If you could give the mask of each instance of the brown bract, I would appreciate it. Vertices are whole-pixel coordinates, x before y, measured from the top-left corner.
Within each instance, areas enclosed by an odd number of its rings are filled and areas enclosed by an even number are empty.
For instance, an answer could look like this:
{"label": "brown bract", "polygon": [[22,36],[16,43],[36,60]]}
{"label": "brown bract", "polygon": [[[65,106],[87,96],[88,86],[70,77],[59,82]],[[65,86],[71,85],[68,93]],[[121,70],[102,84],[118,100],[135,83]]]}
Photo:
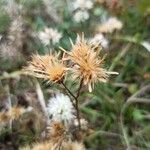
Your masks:
{"label": "brown bract", "polygon": [[66,68],[63,62],[63,61],[58,59],[58,54],[57,56],[55,55],[46,55],[42,56],[38,55],[33,55],[32,58],[32,60],[30,61],[28,66],[24,69],[27,74],[34,76],[38,78],[42,78],[49,81],[56,82],[61,81],[64,76],[66,72]]}
{"label": "brown bract", "polygon": [[15,120],[16,119],[20,119],[18,118],[22,116],[20,115],[23,115],[26,111],[27,110],[22,107],[19,107],[15,106],[13,107],[8,111],[4,112],[0,112],[0,121],[1,123],[5,123],[9,121],[10,119]]}
{"label": "brown bract", "polygon": [[62,123],[58,122],[54,122],[48,127],[47,128],[48,132],[47,130],[47,138],[52,139],[50,140],[54,143],[62,143],[65,139],[65,135],[66,129],[64,125]]}
{"label": "brown bract", "polygon": [[88,88],[90,92],[91,92],[94,87],[94,84],[98,82],[106,82],[109,75],[110,74],[118,74],[115,72],[110,72],[103,68],[103,64],[105,57],[102,57],[102,59],[99,55],[100,51],[99,47],[99,43],[96,45],[95,46],[89,43],[84,39],[84,35],[82,33],[82,37],[77,36],[77,41],[74,45],[71,40],[72,46],[72,50],[71,52],[67,52],[62,48],[60,48],[68,54],[68,58],[67,59],[72,61],[74,65],[71,69],[70,67],[69,70],[71,70],[73,79],[77,79],[78,78],[82,80],[84,84],[84,85],[88,85]]}

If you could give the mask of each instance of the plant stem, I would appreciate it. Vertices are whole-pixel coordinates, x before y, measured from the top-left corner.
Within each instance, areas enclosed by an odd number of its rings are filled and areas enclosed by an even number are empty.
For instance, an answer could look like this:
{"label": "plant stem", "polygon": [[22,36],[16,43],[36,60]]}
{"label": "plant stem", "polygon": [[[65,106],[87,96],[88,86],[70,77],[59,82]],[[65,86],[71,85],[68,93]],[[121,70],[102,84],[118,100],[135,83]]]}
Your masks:
{"label": "plant stem", "polygon": [[[10,89],[8,84],[6,87],[7,95],[8,104],[8,108],[10,111],[12,107],[12,103],[10,93]],[[9,128],[12,132],[12,123],[13,123],[11,118],[9,121]]]}
{"label": "plant stem", "polygon": [[81,129],[80,116],[79,112],[78,99],[76,101],[76,106],[77,116],[79,131]]}
{"label": "plant stem", "polygon": [[81,79],[79,87],[76,98],[78,98],[80,94],[80,91],[82,87],[83,83],[83,79]]}
{"label": "plant stem", "polygon": [[[76,100],[76,97],[74,95],[67,87],[62,81],[61,83],[63,86],[72,97]],[[71,98],[72,105],[73,103],[74,108],[76,108],[76,106]]]}
{"label": "plant stem", "polygon": [[76,110],[77,114],[78,126],[80,131],[81,126],[80,121],[80,116],[78,103],[78,99],[82,85],[82,81],[81,79],[80,85],[78,91],[77,96],[74,95],[62,81],[61,83],[71,96],[75,99],[75,104],[71,99],[71,101],[73,105]]}
{"label": "plant stem", "polygon": [[79,87],[76,98],[75,101],[76,99],[76,103],[77,117],[78,121],[79,129],[81,128],[80,118],[79,111],[79,107],[78,98],[80,94],[81,89],[83,84],[83,79],[81,79]]}

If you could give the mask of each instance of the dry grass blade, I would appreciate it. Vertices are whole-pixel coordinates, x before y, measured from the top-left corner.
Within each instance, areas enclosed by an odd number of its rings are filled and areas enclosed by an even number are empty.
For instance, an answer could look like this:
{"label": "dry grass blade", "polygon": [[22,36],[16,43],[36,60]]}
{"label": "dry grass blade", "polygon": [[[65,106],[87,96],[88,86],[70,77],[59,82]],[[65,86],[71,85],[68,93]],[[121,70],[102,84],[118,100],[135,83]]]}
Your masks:
{"label": "dry grass blade", "polygon": [[48,115],[46,106],[43,92],[38,81],[36,79],[35,81],[36,91],[39,103],[41,106],[43,112],[46,118],[48,119]]}

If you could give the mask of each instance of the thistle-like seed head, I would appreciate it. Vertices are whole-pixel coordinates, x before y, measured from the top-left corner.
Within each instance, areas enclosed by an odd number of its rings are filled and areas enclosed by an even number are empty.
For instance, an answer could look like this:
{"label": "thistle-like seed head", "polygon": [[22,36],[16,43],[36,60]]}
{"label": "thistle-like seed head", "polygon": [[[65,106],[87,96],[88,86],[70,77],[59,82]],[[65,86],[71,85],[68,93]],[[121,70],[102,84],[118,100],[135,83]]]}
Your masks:
{"label": "thistle-like seed head", "polygon": [[63,62],[64,61],[59,60],[58,57],[59,56],[51,55],[46,55],[42,56],[38,55],[33,55],[32,58],[32,60],[30,61],[28,66],[26,67],[25,68],[25,72],[30,75],[34,76],[38,78],[42,78],[48,81],[50,81],[54,82],[54,83],[62,80],[66,72],[66,68]]}
{"label": "thistle-like seed head", "polygon": [[100,51],[98,42],[97,45],[92,45],[92,44],[87,42],[84,38],[84,36],[82,33],[82,37],[79,37],[78,35],[77,41],[74,45],[71,40],[72,46],[72,51],[70,52],[66,52],[62,47],[61,49],[65,51],[68,55],[68,60],[70,60],[73,62],[74,66],[71,68],[68,69],[71,70],[73,79],[74,79],[78,78],[83,80],[84,85],[88,85],[88,88],[90,92],[91,92],[94,87],[94,84],[98,82],[106,82],[109,75],[110,74],[118,74],[115,72],[110,72],[103,68],[103,64],[105,57],[106,56],[100,57],[99,55]]}

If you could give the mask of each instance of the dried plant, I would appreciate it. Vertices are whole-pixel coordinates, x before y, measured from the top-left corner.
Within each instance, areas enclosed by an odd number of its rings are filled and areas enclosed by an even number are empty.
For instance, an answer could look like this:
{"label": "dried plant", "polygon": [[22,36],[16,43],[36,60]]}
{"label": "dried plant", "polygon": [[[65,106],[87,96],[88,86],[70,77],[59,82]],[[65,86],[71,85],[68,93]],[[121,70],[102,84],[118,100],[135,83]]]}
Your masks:
{"label": "dried plant", "polygon": [[56,96],[50,99],[48,103],[47,110],[50,117],[52,121],[64,122],[67,125],[73,121],[75,117],[74,114],[75,111],[70,99],[68,96],[61,94],[56,94]]}
{"label": "dried plant", "polygon": [[65,150],[85,150],[85,148],[83,144],[78,142],[73,142],[69,141],[71,142],[65,143]]}
{"label": "dried plant", "polygon": [[54,148],[56,147],[52,144],[54,143],[46,142],[42,142],[44,143],[35,143],[32,147],[32,148],[28,146],[26,147],[20,148],[20,150],[56,150]]}
{"label": "dried plant", "polygon": [[[76,131],[76,132],[80,132],[80,130],[87,130],[87,123],[85,119],[80,118],[79,105],[79,101],[80,91],[83,85],[87,85],[90,93],[94,88],[94,84],[98,82],[106,82],[110,74],[118,74],[115,72],[110,72],[103,68],[103,64],[105,56],[101,58],[99,55],[100,51],[99,47],[99,43],[91,43],[85,40],[83,33],[82,36],[78,36],[75,45],[70,39],[72,46],[72,50],[69,52],[62,48],[61,49],[65,52],[60,59],[60,54],[52,54],[40,56],[41,55],[33,55],[31,61],[29,61],[28,66],[24,68],[26,74],[34,76],[38,78],[42,78],[49,82],[56,83],[62,85],[67,92],[68,96],[60,93],[57,93],[55,97],[50,98],[47,105],[47,113],[49,116],[46,133],[48,140],[56,146],[55,148],[62,149],[64,148],[70,150],[81,149],[85,149],[81,144],[69,142],[71,143],[65,142],[71,139],[72,135],[74,131],[70,131],[73,125]],[[72,80],[76,80],[76,81],[80,82],[79,87],[75,95],[66,85],[64,79],[71,73]],[[80,139],[80,133],[75,133],[76,135],[76,139]],[[46,144],[42,144],[43,147]]]}
{"label": "dried plant", "polygon": [[47,127],[47,138],[52,142],[56,144],[61,145],[63,141],[67,140],[66,139],[66,130],[67,128],[62,124],[64,123],[58,122],[53,122],[50,124],[51,125]]}
{"label": "dried plant", "polygon": [[70,52],[66,52],[64,49],[60,48],[68,54],[68,58],[67,59],[72,61],[74,65],[73,67],[69,68],[72,72],[72,76],[74,80],[77,79],[78,79],[82,80],[84,85],[88,85],[88,88],[91,93],[93,88],[94,88],[94,84],[98,82],[106,82],[109,75],[110,74],[119,74],[116,72],[110,72],[103,68],[102,67],[105,57],[105,56],[101,58],[99,55],[100,52],[99,45],[97,44],[93,46],[92,44],[87,42],[84,38],[84,36],[83,34],[81,38],[78,36],[77,42],[74,45],[71,41],[72,45],[72,51]]}
{"label": "dried plant", "polygon": [[97,31],[101,33],[111,33],[115,30],[121,30],[123,26],[123,23],[115,17],[112,17],[110,18],[101,24],[97,27]]}
{"label": "dried plant", "polygon": [[28,67],[25,68],[25,72],[28,74],[32,75],[38,78],[42,78],[48,81],[54,82],[54,83],[59,81],[62,80],[66,72],[67,68],[65,66],[63,61],[58,59],[58,55],[48,55],[42,56],[38,55],[34,55],[33,54],[32,59],[29,63]]}
{"label": "dried plant", "polygon": [[[123,149],[121,148],[130,149],[147,148],[149,140],[148,127],[147,125],[150,118],[147,104],[149,104],[149,85],[143,88],[138,93],[131,95],[139,89],[142,80],[142,86],[147,83],[150,76],[149,67],[143,63],[147,61],[148,56],[147,54],[150,50],[150,44],[148,41],[148,6],[146,0],[138,2],[133,0],[129,3],[125,1],[113,0],[64,0],[60,1],[50,0],[0,0],[0,89],[0,149],[17,149],[21,146],[20,150],[86,150],[84,143],[90,149],[104,149]],[[113,74],[117,75],[118,73],[113,71],[116,67],[120,74],[115,80],[115,84],[108,80]],[[87,39],[81,33],[82,29],[86,33]],[[144,109],[138,109],[142,107],[137,103],[144,104]],[[142,47],[147,49],[146,53],[142,52]],[[60,43],[62,51],[58,52]],[[75,33],[79,33],[76,39],[75,38]],[[26,77],[26,75],[33,76],[33,78]],[[138,70],[144,66],[141,72]],[[108,51],[108,58],[105,56]],[[25,66],[20,70],[21,65]],[[136,107],[131,105],[136,103]],[[69,43],[68,37],[71,37]],[[29,59],[26,65],[24,63]],[[45,84],[43,88],[41,84]],[[136,25],[141,23],[141,26]],[[112,63],[109,68],[109,63]],[[127,97],[133,95],[128,99]]]}
{"label": "dried plant", "polygon": [[54,44],[58,43],[59,41],[62,37],[61,33],[60,33],[55,29],[51,28],[47,28],[47,27],[43,30],[45,31],[40,31],[38,35],[39,39],[41,40],[43,44],[47,45],[50,44],[50,41]]}
{"label": "dried plant", "polygon": [[5,125],[11,120],[13,121],[14,120],[18,120],[23,114],[31,111],[33,109],[30,107],[26,109],[22,107],[19,107],[15,106],[11,108],[7,111],[1,112],[0,113],[0,125],[2,125],[2,127]]}

